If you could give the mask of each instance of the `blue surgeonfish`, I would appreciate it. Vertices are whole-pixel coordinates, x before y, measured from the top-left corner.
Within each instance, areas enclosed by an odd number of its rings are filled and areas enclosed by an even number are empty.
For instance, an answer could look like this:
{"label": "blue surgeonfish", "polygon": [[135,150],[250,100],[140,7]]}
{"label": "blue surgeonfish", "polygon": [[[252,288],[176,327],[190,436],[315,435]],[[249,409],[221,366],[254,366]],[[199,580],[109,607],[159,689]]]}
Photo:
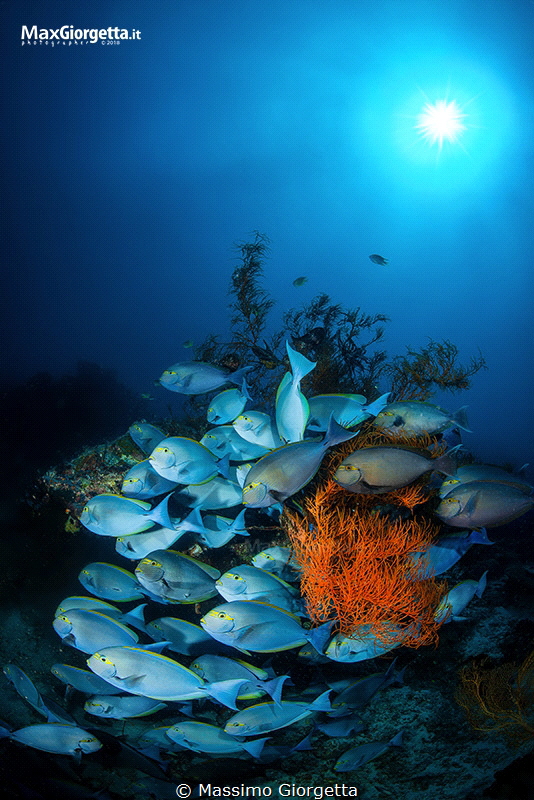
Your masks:
{"label": "blue surgeonfish", "polygon": [[203,522],[204,530],[197,532],[196,538],[202,544],[210,548],[218,548],[223,546],[233,539],[236,534],[243,536],[249,536],[248,532],[245,527],[245,510],[244,508],[234,520],[218,515],[209,514],[204,517]]}
{"label": "blue surgeonfish", "polygon": [[165,497],[158,505],[152,508],[148,502],[113,494],[101,494],[95,496],[88,501],[82,512],[80,521],[88,530],[99,535],[114,537],[142,532],[158,524],[167,527],[173,526],[167,510],[169,496]]}
{"label": "blue surgeonfish", "polygon": [[364,395],[354,394],[332,394],[318,395],[309,399],[310,412],[307,426],[308,430],[323,432],[327,429],[330,416],[333,416],[338,424],[347,428],[354,427],[372,416],[376,416],[386,405],[389,391],[368,405]]}
{"label": "blue surgeonfish", "polygon": [[207,511],[212,510],[220,510],[234,507],[241,504],[242,494],[242,489],[236,482],[217,476],[203,484],[186,486],[174,492],[174,498],[179,501],[192,508],[196,508]]}
{"label": "blue surgeonfish", "polygon": [[452,527],[485,528],[497,527],[508,523],[521,516],[534,507],[534,497],[526,494],[513,486],[489,482],[476,481],[457,485],[443,498],[435,511],[436,515],[444,522]]}
{"label": "blue surgeonfish", "polygon": [[236,600],[258,600],[284,609],[294,613],[302,613],[302,602],[299,591],[281,579],[268,572],[246,564],[234,566],[216,580],[215,586],[220,595],[229,602]]}
{"label": "blue surgeonfish", "polygon": [[153,594],[167,602],[176,603],[198,603],[217,595],[215,580],[220,577],[220,572],[216,569],[185,554],[171,550],[156,550],[149,554],[138,563],[135,573],[140,583]]}
{"label": "blue surgeonfish", "polygon": [[474,596],[481,597],[486,587],[487,579],[487,572],[486,570],[478,581],[470,580],[464,580],[452,588],[441,600],[435,613],[435,618],[437,622],[463,621],[468,618],[460,616],[461,613]]}
{"label": "blue surgeonfish", "polygon": [[101,678],[90,671],[69,665],[56,663],[51,668],[51,673],[64,683],[83,693],[92,695],[97,694],[109,694],[120,693],[121,689],[112,686]]}
{"label": "blue surgeonfish", "polygon": [[328,448],[355,437],[356,432],[350,432],[339,425],[331,418],[328,429],[322,442],[304,441],[292,443],[272,451],[258,461],[247,474],[246,483],[243,489],[243,504],[253,508],[265,507],[282,502],[305,486],[315,475]]}
{"label": "blue surgeonfish", "polygon": [[100,599],[95,597],[77,596],[69,596],[60,602],[54,613],[54,617],[75,608],[80,609],[99,611],[114,619],[119,619],[123,616],[123,612],[115,606]]}
{"label": "blue surgeonfish", "polygon": [[424,551],[407,555],[409,559],[417,569],[416,580],[422,580],[439,575],[450,569],[475,543],[490,545],[495,544],[489,540],[486,530],[482,528],[481,530],[468,530],[442,537]]}
{"label": "blue surgeonfish", "polygon": [[385,258],[378,254],[372,254],[368,256],[370,257],[369,258],[372,262],[382,266],[386,266],[388,263],[388,259]]}
{"label": "blue surgeonfish", "polygon": [[73,721],[72,718],[67,719],[67,715],[65,711],[58,706],[59,715],[55,712],[56,704],[43,697],[27,674],[15,664],[8,664],[3,667],[3,672],[6,677],[12,684],[19,695],[39,713],[45,717],[48,722],[64,722]]}
{"label": "blue surgeonfish", "polygon": [[264,670],[245,661],[212,654],[203,654],[191,663],[190,668],[208,682],[214,682],[231,679],[244,678],[247,682],[240,687],[237,699],[242,700],[254,699],[262,696],[267,693],[271,696],[276,703],[280,702],[282,687],[284,682],[289,676],[285,675],[269,679],[269,674]]}
{"label": "blue surgeonfish", "polygon": [[221,459],[225,457],[232,461],[244,461],[253,460],[266,454],[268,449],[258,444],[248,441],[241,437],[232,425],[222,425],[219,427],[208,430],[201,439],[201,444],[210,450],[216,457]]}
{"label": "blue surgeonfish", "polygon": [[245,382],[241,389],[235,388],[226,390],[220,393],[213,398],[207,411],[207,420],[212,424],[221,425],[233,422],[242,412],[249,398],[250,399]]}
{"label": "blue surgeonfish", "polygon": [[144,598],[145,591],[136,579],[135,575],[121,567],[105,562],[92,562],[84,567],[78,575],[79,580],[86,590],[105,600],[113,600],[117,602],[127,602]]}
{"label": "blue surgeonfish", "polygon": [[404,436],[440,433],[451,427],[457,427],[469,432],[465,410],[465,406],[453,414],[429,403],[418,401],[400,401],[389,404],[377,414],[373,424],[380,429],[387,430],[389,434]]}
{"label": "blue surgeonfish", "polygon": [[100,717],[112,719],[125,719],[146,716],[166,708],[166,704],[150,698],[136,695],[108,695],[102,694],[90,697],[85,703],[84,710],[93,715]]}
{"label": "blue surgeonfish", "polygon": [[163,387],[172,391],[188,395],[196,395],[213,391],[228,383],[233,383],[241,387],[246,374],[253,366],[246,366],[233,372],[226,371],[219,367],[203,362],[181,362],[173,365],[164,371],[158,381]]}
{"label": "blue surgeonfish", "polygon": [[201,626],[215,639],[245,652],[276,652],[293,648],[305,644],[308,640],[320,653],[328,637],[332,624],[326,623],[315,629],[306,630],[301,625],[298,617],[277,607],[256,601],[231,601],[217,606],[206,613],[200,620]]}
{"label": "blue surgeonfish", "polygon": [[[403,679],[404,669],[399,671],[395,671],[395,665],[396,659],[394,659],[386,671],[382,673],[373,674],[348,684],[342,688],[332,701],[332,716],[345,714],[349,711],[359,710],[369,703],[374,696],[380,691],[395,683],[403,684]],[[328,681],[328,685],[332,685]]]}
{"label": "blue surgeonfish", "polygon": [[168,728],[166,734],[169,739],[195,752],[206,753],[213,755],[227,755],[246,752],[256,758],[260,756],[261,752],[268,737],[248,742],[241,740],[226,733],[223,729],[204,722],[188,720],[184,720]]}
{"label": "blue surgeonfish", "polygon": [[199,626],[188,621],[174,617],[167,616],[155,619],[146,624],[146,633],[157,642],[165,640],[168,642],[168,649],[184,655],[195,656],[202,654],[228,652],[236,652],[217,641]]}
{"label": "blue surgeonfish", "polygon": [[233,736],[250,736],[270,732],[285,727],[303,719],[318,711],[329,711],[331,707],[329,697],[331,690],[327,690],[313,701],[308,703],[304,702],[282,701],[278,704],[271,702],[264,702],[251,706],[236,713],[227,721],[224,730]]}
{"label": "blue surgeonfish", "polygon": [[[325,655],[334,661],[354,663],[374,658],[402,645],[403,635],[400,629],[389,626],[392,635],[388,636],[388,629],[384,624],[384,635],[379,638],[369,630],[369,625],[362,625],[359,631],[350,635],[339,633],[334,635],[325,651]],[[410,633],[406,631],[406,639]]]}
{"label": "blue surgeonfish", "polygon": [[334,770],[342,772],[346,772],[354,770],[383,754],[392,746],[402,746],[402,730],[387,742],[376,741],[354,747],[347,751],[339,758],[334,766]]}
{"label": "blue surgeonfish", "polygon": [[163,701],[179,701],[205,697],[212,697],[231,708],[236,708],[235,701],[243,680],[234,680],[211,684],[207,683],[194,672],[168,657],[138,647],[110,647],[94,653],[87,661],[89,668],[105,680],[126,692]]}
{"label": "blue surgeonfish", "polygon": [[382,494],[406,486],[426,473],[433,471],[439,471],[451,474],[457,469],[451,451],[435,459],[430,458],[411,449],[392,446],[377,446],[358,449],[343,460],[336,470],[333,477],[336,482],[348,491],[364,494]]}
{"label": "blue surgeonfish", "polygon": [[291,372],[286,373],[279,385],[276,397],[276,423],[279,437],[287,443],[302,441],[309,415],[309,404],[300,389],[300,381],[313,370],[316,364],[294,349],[286,342],[286,348],[290,362]]}
{"label": "blue surgeonfish", "polygon": [[281,578],[286,581],[293,581],[297,579],[300,568],[299,564],[295,559],[291,548],[274,545],[263,550],[252,558],[252,562],[253,566],[267,571]]}
{"label": "blue surgeonfish", "polygon": [[366,726],[358,714],[354,713],[332,718],[328,717],[325,721],[316,724],[316,728],[330,737],[347,737],[354,733],[358,733],[364,730]]}
{"label": "blue surgeonfish", "polygon": [[465,484],[475,482],[486,482],[503,484],[512,486],[528,495],[532,493],[534,487],[522,477],[521,471],[514,473],[492,465],[480,464],[473,463],[459,466],[453,475],[445,480],[441,485],[439,495],[443,499],[451,490],[461,484]]}
{"label": "blue surgeonfish", "polygon": [[92,734],[85,730],[74,725],[59,723],[45,723],[25,727],[15,731],[9,731],[4,727],[0,727],[0,736],[8,737],[12,740],[36,749],[51,753],[78,756],[97,751],[102,747],[102,743]]}
{"label": "blue surgeonfish", "polygon": [[153,468],[149,460],[145,459],[135,465],[128,471],[124,477],[121,488],[122,494],[128,497],[133,497],[139,499],[148,499],[171,491],[177,487],[177,482],[170,481],[157,473]]}
{"label": "blue surgeonfish", "polygon": [[284,442],[280,438],[272,418],[267,414],[256,410],[252,410],[240,415],[233,421],[232,425],[236,432],[244,439],[253,444],[258,445],[270,450],[282,446]]}
{"label": "blue surgeonfish", "polygon": [[[169,437],[161,442],[150,454],[149,460],[154,470],[163,477],[169,480],[184,484],[200,484],[214,477],[223,468],[218,466],[218,460],[208,448],[195,440],[184,437]],[[172,528],[172,524],[160,523]]]}
{"label": "blue surgeonfish", "polygon": [[167,436],[160,429],[146,422],[142,422],[131,425],[128,432],[135,443],[144,453],[148,454]]}
{"label": "blue surgeonfish", "polygon": [[118,621],[106,616],[100,612],[81,609],[72,609],[59,615],[53,621],[54,630],[61,637],[63,644],[68,644],[86,653],[94,653],[97,649],[117,645],[131,645],[139,641],[136,633]]}
{"label": "blue surgeonfish", "polygon": [[127,558],[134,559],[143,558],[155,550],[168,549],[187,532],[204,532],[204,525],[199,511],[195,508],[186,518],[175,522],[172,528],[167,528],[159,526],[146,532],[116,538],[116,551]]}

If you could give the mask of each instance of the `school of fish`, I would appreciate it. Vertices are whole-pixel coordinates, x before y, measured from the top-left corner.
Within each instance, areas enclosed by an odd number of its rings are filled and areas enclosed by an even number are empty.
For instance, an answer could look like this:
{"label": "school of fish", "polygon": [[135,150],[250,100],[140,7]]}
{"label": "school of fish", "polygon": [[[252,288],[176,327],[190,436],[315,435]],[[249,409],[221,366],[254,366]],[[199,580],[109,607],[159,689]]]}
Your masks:
{"label": "school of fish", "polygon": [[[370,404],[361,394],[327,394],[305,398],[300,383],[316,364],[286,343],[290,368],[279,383],[273,416],[253,406],[246,382],[247,366],[232,372],[203,362],[179,362],[163,372],[159,384],[171,391],[193,396],[220,390],[210,401],[206,419],[212,426],[200,441],[166,434],[146,421],[130,425],[130,436],[146,457],[125,473],[120,494],[100,494],[89,499],[80,517],[84,527],[96,535],[114,539],[117,554],[132,566],[97,561],[83,566],[77,578],[88,594],[60,600],[52,624],[62,643],[80,652],[89,669],[58,662],[50,667],[54,677],[84,697],[81,708],[92,717],[123,720],[164,712],[176,714],[172,724],[149,729],[131,746],[157,760],[184,748],[209,757],[232,755],[269,761],[293,751],[276,745],[272,733],[313,715],[315,729],[328,736],[348,736],[364,729],[358,713],[378,691],[403,680],[393,661],[387,671],[352,680],[345,678],[319,683],[313,699],[289,691],[290,675],[276,675],[267,663],[259,667],[243,658],[297,648],[318,662],[361,662],[399,646],[398,636],[391,647],[364,628],[350,636],[334,632],[332,622],[309,628],[305,603],[298,589],[299,567],[288,547],[272,546],[254,556],[251,564],[237,564],[224,573],[177,547],[185,534],[196,541],[194,555],[224,546],[235,537],[248,537],[246,509],[265,509],[272,515],[314,478],[329,448],[358,436],[357,426],[367,420],[392,435],[442,434],[454,428],[469,430],[464,407],[454,414],[425,402],[389,402],[386,393]],[[483,464],[457,465],[457,446],[437,458],[394,444],[356,449],[337,468],[332,478],[348,492],[378,495],[406,486],[427,473],[443,476],[435,514],[449,528],[426,552],[413,555],[421,579],[445,573],[475,544],[491,545],[485,529],[502,525],[534,508],[533,487],[518,473]],[[102,748],[93,723],[90,731],[38,691],[27,675],[12,663],[3,671],[18,693],[47,721],[14,730],[0,723],[0,735],[42,751],[79,757]],[[486,572],[477,580],[464,580],[448,592],[434,612],[437,622],[460,621],[467,604],[485,590]],[[389,741],[369,742],[348,749],[332,767],[339,772],[352,771],[403,742],[400,730]],[[229,710],[222,727],[193,719],[196,700],[208,700]],[[210,600],[196,624],[179,615],[180,605],[196,606]],[[171,607],[169,616],[154,616],[154,603]],[[177,501],[190,510],[180,517],[174,509]],[[138,603],[127,612],[114,604]],[[308,738],[293,750],[311,747]],[[375,263],[387,263],[381,256],[371,255]]]}

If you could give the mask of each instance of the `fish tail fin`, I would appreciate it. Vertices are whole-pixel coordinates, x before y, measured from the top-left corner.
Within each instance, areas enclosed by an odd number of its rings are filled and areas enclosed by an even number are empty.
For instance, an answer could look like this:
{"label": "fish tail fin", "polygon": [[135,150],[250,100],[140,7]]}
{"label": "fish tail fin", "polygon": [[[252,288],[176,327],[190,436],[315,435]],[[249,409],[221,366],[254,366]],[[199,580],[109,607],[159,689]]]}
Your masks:
{"label": "fish tail fin", "polygon": [[157,524],[159,524],[166,528],[173,529],[174,525],[169,515],[168,506],[170,499],[172,493],[164,498],[158,505],[148,511],[147,514],[148,518]]}
{"label": "fish tail fin", "polygon": [[234,679],[232,680],[218,681],[211,683],[206,683],[205,686],[207,693],[220,703],[232,709],[237,710],[236,700],[240,689],[243,685],[248,682],[246,679]]}
{"label": "fish tail fin", "polygon": [[259,682],[258,685],[271,696],[276,705],[281,705],[281,697],[283,685],[289,677],[288,675],[283,675],[270,680]]}
{"label": "fish tail fin", "polygon": [[246,509],[243,509],[238,515],[229,527],[228,532],[245,536],[250,536],[245,526],[245,519]]}
{"label": "fish tail fin", "polygon": [[298,382],[315,368],[317,362],[313,362],[301,353],[293,349],[290,345],[288,341],[286,341],[286,348],[291,367],[291,371],[295,382]]}
{"label": "fish tail fin", "polygon": [[165,649],[174,643],[170,641],[159,641],[161,642],[156,642],[148,644],[143,644],[142,647],[143,650],[147,650],[151,652],[160,653]]}
{"label": "fish tail fin", "polygon": [[472,530],[469,536],[469,544],[474,544],[476,543],[481,544],[492,545],[496,543],[491,541],[490,541],[487,535],[486,528],[481,528]]}
{"label": "fish tail fin", "polygon": [[383,409],[386,405],[391,392],[387,392],[369,404],[365,405],[362,409],[364,412],[373,416],[377,416]]}
{"label": "fish tail fin", "polygon": [[330,637],[332,628],[334,624],[331,620],[315,628],[311,629],[307,631],[307,635],[306,637],[312,646],[322,655],[324,650],[324,646]]}
{"label": "fish tail fin", "polygon": [[481,597],[486,587],[487,583],[487,569],[481,577],[478,582],[477,587],[475,593],[477,597]]}
{"label": "fish tail fin", "polygon": [[245,750],[252,756],[255,758],[259,758],[265,744],[271,737],[263,737],[263,738],[250,741],[246,742],[240,742],[241,747]]}
{"label": "fish tail fin", "polygon": [[185,519],[180,522],[180,527],[183,527],[185,531],[200,533],[204,532],[205,528],[201,514],[199,509],[196,506]]}
{"label": "fish tail fin", "polygon": [[394,746],[403,746],[403,731],[401,730],[390,740],[389,745]]}
{"label": "fish tail fin", "polygon": [[147,607],[147,603],[142,603],[137,606],[128,612],[123,614],[120,621],[124,624],[129,625],[143,632],[146,632],[144,615],[144,609]]}
{"label": "fish tail fin", "polygon": [[228,454],[224,455],[217,463],[217,468],[219,473],[226,479],[228,478],[229,470],[229,463],[230,459]]}
{"label": "fish tail fin", "polygon": [[291,748],[291,752],[295,752],[308,750],[312,750],[313,748],[311,741],[313,730],[304,737],[304,738]]}
{"label": "fish tail fin", "polygon": [[330,701],[329,696],[333,689],[328,689],[320,695],[308,706],[309,710],[318,711],[332,711],[332,706]]}
{"label": "fish tail fin", "polygon": [[246,381],[246,377],[244,375],[241,386],[241,391],[242,393],[246,399],[252,401],[252,398],[249,392],[249,389],[248,385]]}
{"label": "fish tail fin", "polygon": [[323,440],[323,444],[327,448],[351,439],[355,437],[360,431],[350,431],[343,427],[337,423],[332,413],[329,420],[328,427]]}
{"label": "fish tail fin", "polygon": [[8,724],[2,720],[0,720],[0,738],[6,738],[10,736],[12,731],[11,730]]}
{"label": "fish tail fin", "polygon": [[246,375],[249,371],[253,369],[253,365],[248,365],[250,366],[245,366],[227,375],[227,380],[239,386],[242,385]]}
{"label": "fish tail fin", "polygon": [[441,456],[434,460],[432,465],[432,469],[443,473],[451,477],[455,475],[457,468],[456,460],[452,457],[464,446],[459,444],[452,448],[451,448]]}
{"label": "fish tail fin", "polygon": [[454,425],[468,432],[472,432],[468,425],[466,410],[469,406],[462,406],[451,418],[454,423]]}

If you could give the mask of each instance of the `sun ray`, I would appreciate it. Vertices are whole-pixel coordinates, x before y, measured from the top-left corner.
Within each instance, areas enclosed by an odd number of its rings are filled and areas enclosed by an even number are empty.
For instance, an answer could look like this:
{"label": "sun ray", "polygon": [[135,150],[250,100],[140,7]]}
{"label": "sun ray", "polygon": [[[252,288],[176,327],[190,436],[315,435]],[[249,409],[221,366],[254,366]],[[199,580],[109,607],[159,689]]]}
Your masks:
{"label": "sun ray", "polygon": [[442,99],[435,102],[427,101],[417,119],[416,129],[422,138],[426,139],[431,144],[437,144],[441,152],[445,141],[453,143],[458,142],[460,135],[467,129],[462,120],[467,116],[455,100]]}

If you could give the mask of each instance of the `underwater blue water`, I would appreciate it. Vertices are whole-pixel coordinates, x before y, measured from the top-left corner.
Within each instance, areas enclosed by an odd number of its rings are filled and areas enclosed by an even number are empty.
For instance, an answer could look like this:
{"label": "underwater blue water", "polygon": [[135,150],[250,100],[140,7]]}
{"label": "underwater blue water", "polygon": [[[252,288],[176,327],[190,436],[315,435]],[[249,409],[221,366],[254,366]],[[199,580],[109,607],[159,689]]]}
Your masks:
{"label": "underwater blue water", "polygon": [[[277,2],[166,2],[144,3],[87,3],[75,8],[64,2],[4,6],[4,58],[8,105],[2,143],[9,156],[4,179],[7,268],[5,379],[16,382],[40,370],[67,371],[79,357],[116,369],[126,383],[146,392],[163,367],[188,356],[181,342],[225,330],[228,278],[235,263],[233,244],[258,229],[273,242],[264,284],[277,301],[278,314],[324,290],[337,302],[390,316],[386,344],[391,354],[425,344],[427,337],[455,341],[464,361],[482,351],[490,370],[475,377],[470,395],[444,398],[450,408],[469,403],[475,448],[482,458],[523,463],[531,459],[532,421],[531,313],[532,117],[534,4],[528,0],[420,2],[350,0]],[[141,40],[112,45],[20,46],[21,25],[98,27],[112,24],[141,30]],[[466,115],[461,140],[439,151],[422,140],[414,127],[425,101],[453,98]],[[386,268],[368,262],[373,251],[390,258]],[[295,289],[290,281],[305,273],[309,282]]]}
{"label": "underwater blue water", "polygon": [[[463,439],[478,460],[518,467],[534,460],[532,223],[534,208],[534,0],[157,0],[71,3],[66,0],[1,3],[4,119],[0,142],[5,158],[2,181],[4,274],[2,300],[3,337],[0,388],[11,387],[44,370],[57,377],[72,372],[80,359],[115,370],[119,380],[139,394],[151,394],[154,419],[182,401],[153,383],[169,365],[193,357],[183,343],[229,333],[228,280],[238,261],[235,246],[259,231],[271,239],[264,284],[275,301],[270,332],[277,330],[285,312],[324,291],[335,303],[389,316],[384,345],[391,356],[446,338],[458,346],[462,364],[482,353],[489,368],[476,374],[468,392],[436,395],[435,401],[452,412],[466,404],[471,432]],[[140,38],[118,44],[21,44],[22,25],[48,29],[121,27],[140,31]],[[431,146],[415,129],[424,104],[445,99],[457,102],[465,129],[456,141]],[[59,583],[48,599],[49,615],[61,595],[80,590],[74,576],[84,560],[111,558],[108,552],[85,554],[93,544],[87,540],[82,555],[69,542],[68,586]],[[478,580],[481,570],[473,555],[468,575]],[[373,252],[389,260],[384,266],[368,260]],[[12,629],[23,629],[24,619],[17,616]],[[49,630],[48,649],[58,646]]]}

